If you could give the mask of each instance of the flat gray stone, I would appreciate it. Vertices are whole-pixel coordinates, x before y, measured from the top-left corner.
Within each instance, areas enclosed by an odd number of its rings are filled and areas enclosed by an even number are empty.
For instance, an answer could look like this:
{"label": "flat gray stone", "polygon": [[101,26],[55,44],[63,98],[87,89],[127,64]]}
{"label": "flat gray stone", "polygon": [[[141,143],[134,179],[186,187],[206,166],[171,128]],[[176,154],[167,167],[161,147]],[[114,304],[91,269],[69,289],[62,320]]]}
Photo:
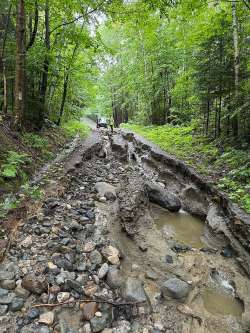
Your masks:
{"label": "flat gray stone", "polygon": [[126,281],[125,285],[123,289],[123,297],[128,301],[143,302],[147,301],[147,298],[141,281],[134,278],[130,278],[130,276]]}
{"label": "flat gray stone", "polygon": [[6,314],[8,310],[8,305],[0,305],[0,316],[2,316]]}
{"label": "flat gray stone", "polygon": [[11,303],[15,296],[15,294],[13,293],[9,293],[9,294],[0,298],[0,304],[5,305],[7,305]]}
{"label": "flat gray stone", "polygon": [[7,280],[13,280],[15,277],[15,273],[11,271],[0,271],[0,281]]}

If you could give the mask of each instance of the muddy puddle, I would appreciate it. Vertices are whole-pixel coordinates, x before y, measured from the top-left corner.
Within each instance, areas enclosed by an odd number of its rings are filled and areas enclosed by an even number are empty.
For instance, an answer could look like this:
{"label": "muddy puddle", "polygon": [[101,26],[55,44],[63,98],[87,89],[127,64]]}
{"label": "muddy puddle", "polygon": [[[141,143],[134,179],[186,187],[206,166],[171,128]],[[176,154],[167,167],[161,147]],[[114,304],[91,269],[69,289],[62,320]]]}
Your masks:
{"label": "muddy puddle", "polygon": [[202,295],[203,304],[206,310],[210,313],[216,316],[221,315],[221,316],[225,316],[230,315],[239,319],[240,319],[244,310],[243,304],[240,300],[236,298],[231,295],[224,293],[215,289],[209,289],[211,288],[204,290],[203,294]]}
{"label": "muddy puddle", "polygon": [[155,224],[158,230],[160,230],[165,238],[169,239],[169,238],[173,239],[178,242],[195,248],[202,248],[205,244],[203,239],[204,229],[204,222],[200,219],[182,210],[177,213],[172,213],[156,205],[152,205],[151,210],[152,217],[154,218]]}

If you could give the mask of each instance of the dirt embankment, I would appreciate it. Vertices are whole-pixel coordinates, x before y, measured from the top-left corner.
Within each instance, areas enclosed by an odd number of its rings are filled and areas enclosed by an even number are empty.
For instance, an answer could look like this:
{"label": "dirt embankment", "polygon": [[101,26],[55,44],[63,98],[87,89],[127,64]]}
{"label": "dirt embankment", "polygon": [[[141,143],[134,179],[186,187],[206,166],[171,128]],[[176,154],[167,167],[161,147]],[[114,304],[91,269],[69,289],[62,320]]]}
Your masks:
{"label": "dirt embankment", "polygon": [[[16,132],[10,129],[7,124],[1,123],[0,126],[0,170],[1,172],[4,164],[8,163],[7,159],[10,152],[15,152],[19,154],[27,154],[27,161],[28,162],[16,167],[25,173],[25,177],[30,178],[44,163],[53,158],[55,153],[59,151],[64,146],[68,139],[60,128],[54,126],[50,123],[46,123],[42,130],[38,133],[28,133],[29,140],[25,139],[25,135]],[[0,200],[9,193],[17,191],[19,186],[23,181],[18,173],[16,177],[0,177]]]}

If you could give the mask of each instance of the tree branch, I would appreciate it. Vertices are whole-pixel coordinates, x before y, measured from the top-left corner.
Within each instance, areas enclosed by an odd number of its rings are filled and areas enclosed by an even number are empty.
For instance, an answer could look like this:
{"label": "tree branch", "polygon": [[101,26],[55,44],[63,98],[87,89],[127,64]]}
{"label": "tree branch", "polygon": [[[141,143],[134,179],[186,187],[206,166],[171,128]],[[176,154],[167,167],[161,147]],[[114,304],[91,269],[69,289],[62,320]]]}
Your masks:
{"label": "tree branch", "polygon": [[74,19],[70,21],[66,22],[63,23],[57,26],[53,29],[50,31],[50,35],[51,34],[55,31],[60,28],[74,23],[78,21],[86,16],[87,16],[98,10],[105,2],[105,0],[103,0],[99,5],[90,11],[84,14],[80,15]]}
{"label": "tree branch", "polygon": [[105,300],[90,299],[86,299],[84,300],[77,300],[67,301],[59,303],[53,304],[38,304],[31,307],[33,308],[44,307],[48,307],[52,308],[64,305],[72,304],[77,303],[88,303],[93,302],[101,304],[109,304],[115,306],[135,305],[141,304],[145,302],[146,301],[136,302],[116,302]]}

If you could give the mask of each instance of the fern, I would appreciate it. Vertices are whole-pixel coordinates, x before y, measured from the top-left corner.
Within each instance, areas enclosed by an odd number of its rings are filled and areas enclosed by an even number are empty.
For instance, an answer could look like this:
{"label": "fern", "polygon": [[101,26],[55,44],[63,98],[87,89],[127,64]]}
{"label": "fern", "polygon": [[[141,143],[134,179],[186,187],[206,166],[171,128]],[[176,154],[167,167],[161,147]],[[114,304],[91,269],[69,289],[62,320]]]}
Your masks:
{"label": "fern", "polygon": [[27,154],[22,153],[18,153],[14,151],[9,151],[7,154],[6,161],[2,166],[0,170],[0,176],[4,177],[5,178],[15,178],[19,176],[22,178],[25,178],[25,174],[22,169],[22,166],[29,162],[29,159]]}

